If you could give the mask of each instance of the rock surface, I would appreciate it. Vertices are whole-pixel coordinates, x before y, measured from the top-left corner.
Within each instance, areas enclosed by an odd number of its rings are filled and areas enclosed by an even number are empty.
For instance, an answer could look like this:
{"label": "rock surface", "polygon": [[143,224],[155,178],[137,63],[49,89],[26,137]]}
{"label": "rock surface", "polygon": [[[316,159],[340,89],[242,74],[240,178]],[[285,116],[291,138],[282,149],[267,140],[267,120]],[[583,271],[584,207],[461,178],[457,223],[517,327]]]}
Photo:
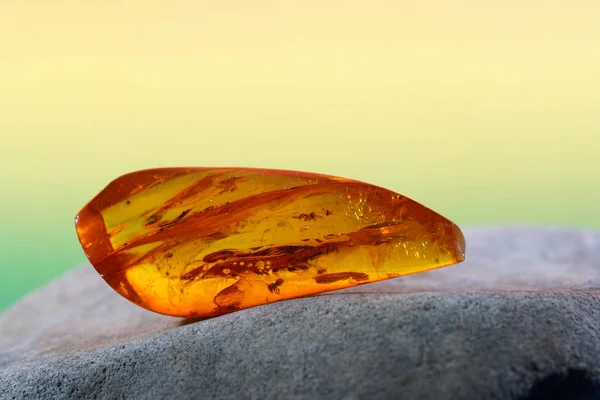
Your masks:
{"label": "rock surface", "polygon": [[514,227],[467,230],[467,262],[456,266],[310,298],[287,301],[254,308],[203,321],[189,321],[157,315],[134,306],[113,292],[90,266],[74,270],[27,297],[0,315],[0,399],[123,398],[128,399],[185,398],[276,398],[537,399],[600,399],[600,233],[589,231]]}

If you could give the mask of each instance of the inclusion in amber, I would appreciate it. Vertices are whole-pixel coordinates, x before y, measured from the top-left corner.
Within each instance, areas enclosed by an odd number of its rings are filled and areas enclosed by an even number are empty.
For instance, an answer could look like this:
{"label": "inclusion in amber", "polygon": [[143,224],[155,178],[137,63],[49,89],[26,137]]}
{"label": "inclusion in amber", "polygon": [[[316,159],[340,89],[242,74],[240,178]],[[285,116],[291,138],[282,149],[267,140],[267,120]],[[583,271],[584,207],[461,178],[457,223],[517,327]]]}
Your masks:
{"label": "inclusion in amber", "polygon": [[277,170],[234,168],[170,168],[146,170],[127,174],[113,181],[84,207],[76,217],[77,234],[87,256],[98,272],[114,290],[137,305],[162,314],[186,317],[207,317],[264,304],[396,277],[450,265],[464,260],[465,243],[460,229],[450,221],[416,202],[389,190],[353,180],[317,174]]}

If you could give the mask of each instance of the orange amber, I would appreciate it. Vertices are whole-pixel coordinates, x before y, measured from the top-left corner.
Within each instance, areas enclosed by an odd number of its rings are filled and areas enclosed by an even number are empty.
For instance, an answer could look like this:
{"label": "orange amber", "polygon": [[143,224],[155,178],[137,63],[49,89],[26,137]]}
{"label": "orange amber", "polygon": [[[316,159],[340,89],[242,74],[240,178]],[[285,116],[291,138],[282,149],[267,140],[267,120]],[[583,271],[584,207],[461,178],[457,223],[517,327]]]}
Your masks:
{"label": "orange amber", "polygon": [[464,236],[456,225],[429,209],[397,193],[362,182],[319,174],[276,170],[237,168],[169,168],[146,170],[127,174],[113,181],[83,208],[76,217],[77,234],[87,256],[98,272],[114,290],[137,305],[162,314],[186,317],[208,317],[254,306],[387,279],[450,265],[464,260]]}

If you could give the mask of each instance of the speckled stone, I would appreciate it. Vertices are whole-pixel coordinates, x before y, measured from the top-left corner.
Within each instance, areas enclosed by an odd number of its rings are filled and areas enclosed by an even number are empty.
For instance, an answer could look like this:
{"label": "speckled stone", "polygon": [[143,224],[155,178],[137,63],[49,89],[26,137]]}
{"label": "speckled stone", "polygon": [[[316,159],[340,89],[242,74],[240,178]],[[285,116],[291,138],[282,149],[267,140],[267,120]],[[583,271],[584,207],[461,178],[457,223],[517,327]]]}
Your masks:
{"label": "speckled stone", "polygon": [[467,261],[457,266],[323,295],[262,306],[203,321],[190,321],[156,315],[131,304],[113,292],[89,266],[78,268],[33,293],[0,315],[0,399],[140,398],[309,399],[328,398],[433,399],[600,399],[600,233],[588,231],[515,227],[467,229]]}

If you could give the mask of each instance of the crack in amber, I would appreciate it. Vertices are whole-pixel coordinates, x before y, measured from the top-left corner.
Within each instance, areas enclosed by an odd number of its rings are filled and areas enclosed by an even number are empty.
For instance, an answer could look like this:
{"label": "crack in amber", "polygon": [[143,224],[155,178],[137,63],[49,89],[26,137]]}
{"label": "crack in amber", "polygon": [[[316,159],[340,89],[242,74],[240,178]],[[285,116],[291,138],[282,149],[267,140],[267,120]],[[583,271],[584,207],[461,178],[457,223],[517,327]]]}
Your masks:
{"label": "crack in amber", "polygon": [[208,317],[276,301],[300,297],[438,268],[463,261],[465,245],[462,233],[455,224],[420,204],[401,195],[373,185],[348,179],[304,172],[240,168],[166,168],[140,171],[125,175],[113,181],[76,215],[77,234],[87,256],[98,272],[114,290],[137,305],[162,314],[186,317]]}

